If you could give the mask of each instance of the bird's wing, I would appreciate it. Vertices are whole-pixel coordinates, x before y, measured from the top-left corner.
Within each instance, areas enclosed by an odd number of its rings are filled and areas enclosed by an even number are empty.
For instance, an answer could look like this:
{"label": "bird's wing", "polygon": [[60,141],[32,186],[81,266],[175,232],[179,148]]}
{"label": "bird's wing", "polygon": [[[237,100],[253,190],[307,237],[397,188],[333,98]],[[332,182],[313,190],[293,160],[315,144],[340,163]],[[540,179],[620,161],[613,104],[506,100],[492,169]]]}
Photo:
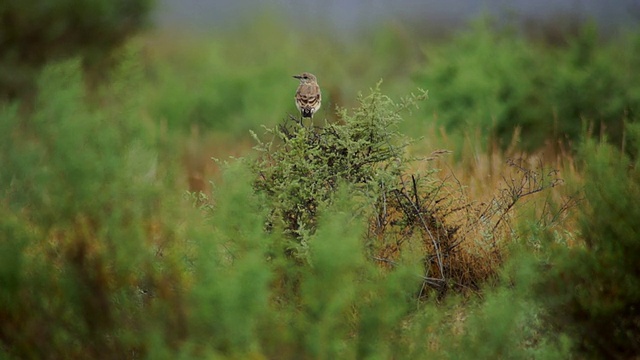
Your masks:
{"label": "bird's wing", "polygon": [[318,85],[301,85],[298,90],[296,94],[296,100],[301,106],[305,107],[309,106],[311,107],[315,107],[315,105],[321,101],[321,93]]}

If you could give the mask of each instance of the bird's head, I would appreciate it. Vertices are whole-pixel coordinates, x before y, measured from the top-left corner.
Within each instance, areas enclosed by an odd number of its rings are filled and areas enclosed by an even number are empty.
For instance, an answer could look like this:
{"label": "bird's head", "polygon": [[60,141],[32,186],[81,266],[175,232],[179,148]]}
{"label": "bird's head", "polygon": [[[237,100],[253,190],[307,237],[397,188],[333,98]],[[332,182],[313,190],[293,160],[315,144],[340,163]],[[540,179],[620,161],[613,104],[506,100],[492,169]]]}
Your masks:
{"label": "bird's head", "polygon": [[316,77],[312,74],[307,72],[303,72],[302,74],[293,76],[294,78],[299,79],[301,84],[314,83],[318,82],[317,81]]}

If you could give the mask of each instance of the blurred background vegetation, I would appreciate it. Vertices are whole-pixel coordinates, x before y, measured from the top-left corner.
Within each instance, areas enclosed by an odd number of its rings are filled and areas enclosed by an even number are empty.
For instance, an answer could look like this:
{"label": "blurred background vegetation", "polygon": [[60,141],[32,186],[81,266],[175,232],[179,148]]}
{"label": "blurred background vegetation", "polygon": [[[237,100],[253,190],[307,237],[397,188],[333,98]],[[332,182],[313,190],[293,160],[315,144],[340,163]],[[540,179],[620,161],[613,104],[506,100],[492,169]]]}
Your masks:
{"label": "blurred background vegetation", "polygon": [[[640,231],[638,225],[640,110],[640,7],[632,0],[606,4],[596,1],[500,2],[403,3],[391,6],[381,1],[313,2],[278,1],[267,8],[258,2],[100,1],[73,0],[39,1],[8,0],[0,3],[0,356],[4,358],[430,358],[636,358],[640,352]],[[290,76],[306,70],[316,75],[323,90],[323,105],[314,122],[317,126],[348,121],[337,108],[356,109],[354,114],[385,114],[358,97],[374,88],[400,104],[412,93],[428,90],[428,98],[407,109],[392,130],[412,138],[401,157],[404,180],[421,173],[430,190],[423,194],[424,208],[446,212],[449,223],[430,213],[435,228],[457,229],[461,244],[441,262],[451,276],[447,293],[424,293],[429,251],[418,246],[413,233],[386,240],[375,262],[362,248],[370,219],[351,213],[349,192],[338,192],[319,210],[317,231],[299,239],[309,254],[304,264],[287,256],[287,236],[265,225],[265,198],[251,186],[255,176],[232,157],[256,158],[251,131],[261,138],[296,112],[292,97],[297,84]],[[295,186],[298,174],[276,180]]]}

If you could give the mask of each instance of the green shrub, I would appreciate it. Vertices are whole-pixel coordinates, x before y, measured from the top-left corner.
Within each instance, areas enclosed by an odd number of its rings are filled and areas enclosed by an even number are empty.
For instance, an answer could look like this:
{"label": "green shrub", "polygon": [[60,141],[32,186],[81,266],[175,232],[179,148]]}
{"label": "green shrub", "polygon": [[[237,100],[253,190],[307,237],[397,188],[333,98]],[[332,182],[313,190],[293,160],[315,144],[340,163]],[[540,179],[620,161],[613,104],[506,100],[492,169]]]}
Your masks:
{"label": "green shrub", "polygon": [[550,58],[549,73],[556,75],[550,78],[544,100],[554,111],[547,116],[553,116],[556,140],[568,139],[576,144],[584,132],[585,125],[590,128],[590,135],[602,139],[606,138],[610,143],[619,148],[624,148],[625,123],[638,123],[640,111],[640,78],[635,70],[640,49],[637,44],[640,38],[637,34],[624,36],[605,42],[600,40],[594,27],[585,27],[579,35],[570,42],[566,51],[559,52]]}
{"label": "green shrub", "polygon": [[[1,273],[0,300],[0,348],[8,356],[16,358],[119,358],[142,357],[147,351],[152,328],[168,342],[180,337],[180,312],[159,316],[179,300],[174,289],[181,286],[179,273],[180,263],[174,259],[175,231],[165,221],[173,217],[171,199],[161,195],[162,176],[167,167],[158,164],[158,156],[145,124],[139,117],[135,101],[137,89],[135,67],[125,62],[113,76],[113,88],[120,92],[109,98],[112,106],[101,111],[87,101],[79,61],[75,60],[47,66],[40,78],[38,95],[33,112],[20,114],[16,105],[4,106],[0,113],[1,160],[3,167],[0,176],[0,198],[2,216],[0,220]],[[112,91],[105,89],[105,97]],[[170,328],[175,332],[162,332]]]}
{"label": "green shrub", "polygon": [[197,244],[198,252],[193,261],[195,272],[189,304],[189,336],[183,347],[183,353],[196,358],[209,354],[223,358],[262,357],[284,359],[317,359],[403,356],[404,350],[391,340],[399,338],[403,320],[411,315],[413,291],[420,281],[411,268],[401,267],[392,272],[382,272],[368,260],[362,242],[362,236],[366,231],[366,219],[352,211],[354,205],[347,189],[337,190],[332,204],[318,210],[318,229],[307,237],[308,263],[301,266],[297,259],[284,255],[283,233],[265,234],[264,227],[263,197],[251,190],[251,174],[238,162],[225,170],[224,182],[211,212],[206,212],[211,221],[212,236],[201,238]]}
{"label": "green shrub", "polygon": [[[533,48],[523,39],[511,33],[499,33],[491,29],[486,21],[477,23],[470,31],[462,33],[449,45],[445,45],[434,50],[434,56],[430,52],[428,66],[419,73],[418,82],[434,89],[431,94],[432,102],[424,107],[429,111],[434,111],[440,123],[453,130],[481,128],[483,135],[495,135],[507,145],[515,126],[536,120],[542,116],[538,107],[526,108],[537,101],[538,95],[533,91],[541,62]],[[528,135],[537,137],[535,143],[541,142],[546,135],[533,132]]]}
{"label": "green shrub", "polygon": [[605,42],[600,39],[594,27],[586,25],[578,35],[571,38],[566,46],[552,47],[537,43],[509,30],[494,30],[486,20],[476,24],[470,31],[462,33],[449,44],[428,53],[428,63],[416,76],[417,84],[431,88],[431,102],[424,108],[430,113],[434,113],[439,123],[454,131],[461,131],[471,134],[478,128],[489,144],[496,143],[505,148],[512,144],[514,132],[522,135],[516,139],[522,149],[531,151],[549,144],[576,145],[585,133],[585,125],[591,129],[590,134],[598,136],[606,134],[612,143],[622,147],[624,122],[637,122],[640,108],[639,81],[635,68],[638,56],[637,35],[622,37]]}
{"label": "green shrub", "polygon": [[551,268],[538,284],[537,291],[539,300],[547,310],[545,320],[550,329],[570,336],[575,344],[575,349],[579,357],[596,358],[635,358],[640,350],[640,314],[638,306],[640,302],[640,225],[637,220],[640,216],[640,207],[637,202],[640,192],[640,173],[638,167],[631,165],[629,158],[610,146],[588,141],[580,153],[584,161],[586,182],[584,192],[586,203],[581,212],[579,238],[581,242],[574,247],[558,249],[551,261]]}
{"label": "green shrub", "polygon": [[264,143],[254,136],[258,142],[257,149],[263,154],[254,164],[257,181],[255,187],[257,191],[266,194],[272,213],[268,222],[288,233],[302,239],[304,233],[315,231],[316,213],[318,209],[329,204],[339,185],[346,184],[356,186],[353,190],[365,203],[377,201],[381,194],[397,185],[400,176],[407,165],[408,159],[404,151],[407,141],[395,130],[401,119],[399,112],[401,107],[375,89],[369,96],[360,98],[361,106],[351,115],[344,110],[339,114],[343,123],[327,123],[321,128],[306,127],[295,121],[266,130],[274,136],[271,141]]}

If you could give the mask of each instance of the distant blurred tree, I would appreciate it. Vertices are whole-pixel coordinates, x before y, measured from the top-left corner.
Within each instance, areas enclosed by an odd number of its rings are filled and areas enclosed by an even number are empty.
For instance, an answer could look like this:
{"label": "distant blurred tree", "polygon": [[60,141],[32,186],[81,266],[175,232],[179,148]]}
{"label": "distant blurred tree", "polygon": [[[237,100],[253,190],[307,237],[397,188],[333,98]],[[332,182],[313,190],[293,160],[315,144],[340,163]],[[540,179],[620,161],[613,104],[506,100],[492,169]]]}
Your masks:
{"label": "distant blurred tree", "polygon": [[0,101],[24,97],[32,92],[36,73],[48,62],[75,56],[81,57],[87,67],[100,64],[107,54],[129,36],[142,28],[147,22],[147,17],[153,5],[154,0],[55,0],[51,1],[31,0],[2,0],[0,4]]}

